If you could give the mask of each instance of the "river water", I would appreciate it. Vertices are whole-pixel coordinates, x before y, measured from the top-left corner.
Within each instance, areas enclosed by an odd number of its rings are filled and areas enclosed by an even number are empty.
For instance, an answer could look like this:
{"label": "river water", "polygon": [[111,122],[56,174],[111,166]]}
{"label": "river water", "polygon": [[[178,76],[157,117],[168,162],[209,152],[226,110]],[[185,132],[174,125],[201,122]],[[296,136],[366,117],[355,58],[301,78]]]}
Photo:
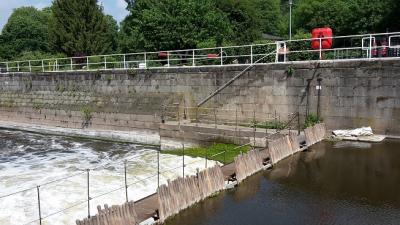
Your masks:
{"label": "river water", "polygon": [[[53,225],[74,225],[76,219],[81,219],[87,217],[87,174],[86,169],[92,169],[89,174],[91,204],[91,215],[96,214],[96,205],[102,205],[106,203],[110,205],[123,203],[126,199],[124,185],[124,161],[128,159],[127,168],[127,178],[129,186],[128,191],[128,200],[137,200],[155,192],[157,185],[157,152],[155,148],[138,145],[100,141],[68,138],[59,136],[51,136],[8,130],[0,130],[0,225],[11,225],[40,224],[36,221],[38,217],[38,199],[36,186],[40,185],[41,212],[44,219],[42,224]],[[169,179],[173,179],[182,174],[182,157],[167,155],[160,155],[160,171],[164,171],[160,177],[160,183],[164,183]],[[197,168],[203,169],[205,165],[204,159],[185,157],[186,166],[185,174],[194,174]],[[58,212],[72,206],[76,206],[64,211]],[[8,196],[6,195],[17,192],[18,193]],[[68,179],[58,179],[68,177]]]}
{"label": "river water", "polygon": [[400,225],[400,141],[389,140],[379,144],[375,144],[351,142],[322,142],[312,147],[309,151],[295,155],[279,163],[270,171],[259,173],[240,184],[238,188],[224,192],[189,209],[168,221],[168,225],[273,225]]}

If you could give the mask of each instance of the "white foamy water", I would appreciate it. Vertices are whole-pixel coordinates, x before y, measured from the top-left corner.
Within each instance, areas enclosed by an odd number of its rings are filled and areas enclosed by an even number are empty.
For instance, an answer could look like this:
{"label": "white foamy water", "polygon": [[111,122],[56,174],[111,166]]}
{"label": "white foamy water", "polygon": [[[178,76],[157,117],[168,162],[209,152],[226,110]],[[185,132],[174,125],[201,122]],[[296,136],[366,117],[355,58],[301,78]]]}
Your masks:
{"label": "white foamy water", "polygon": [[[13,131],[0,130],[0,197],[21,190],[30,189],[7,197],[0,198],[0,225],[12,225],[39,224],[37,220],[39,216],[36,185],[40,185],[41,211],[44,225],[75,225],[75,220],[87,217],[87,174],[86,169],[92,169],[89,174],[90,197],[94,199],[90,201],[91,216],[95,214],[97,205],[111,204],[121,204],[125,202],[124,175],[124,160],[128,161],[127,165],[128,193],[129,200],[137,200],[155,192],[157,185],[157,152],[154,148],[131,144],[112,143],[103,141],[81,140],[55,136],[49,136]],[[173,179],[182,175],[182,157],[160,154],[160,170],[164,172],[160,176],[160,184],[165,183],[169,179]],[[205,165],[204,159],[185,157],[186,168],[184,174],[195,174],[196,168],[203,169]],[[51,182],[68,176],[73,176],[59,181]],[[65,211],[61,210],[72,207]]]}

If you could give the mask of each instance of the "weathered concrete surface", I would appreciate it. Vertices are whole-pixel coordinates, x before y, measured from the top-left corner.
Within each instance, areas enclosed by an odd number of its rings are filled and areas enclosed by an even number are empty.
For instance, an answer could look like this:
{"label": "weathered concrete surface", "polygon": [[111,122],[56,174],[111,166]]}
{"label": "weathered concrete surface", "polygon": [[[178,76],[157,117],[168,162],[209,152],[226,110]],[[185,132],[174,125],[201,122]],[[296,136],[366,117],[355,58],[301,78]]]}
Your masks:
{"label": "weathered concrete surface", "polygon": [[[179,102],[187,106],[193,106],[245,68],[238,66],[230,67],[165,69],[151,70],[59,73],[33,74],[16,74],[0,75],[0,120],[15,121],[78,128],[88,126],[94,129],[109,129],[118,130],[145,129],[158,130],[162,104],[169,105]],[[310,63],[259,65],[245,74],[209,102],[207,106],[216,106],[220,108],[233,108],[238,107],[239,111],[257,111],[256,119],[263,122],[263,115],[277,113],[283,120],[290,113],[299,111],[304,119],[307,109],[307,98],[309,112],[317,113],[317,79],[321,78],[322,90],[320,104],[321,114],[329,130],[353,128],[363,126],[371,126],[375,133],[393,135],[400,134],[400,60],[366,60],[361,61]],[[287,74],[289,65],[293,68],[294,74]],[[252,118],[252,112],[242,116]]]}

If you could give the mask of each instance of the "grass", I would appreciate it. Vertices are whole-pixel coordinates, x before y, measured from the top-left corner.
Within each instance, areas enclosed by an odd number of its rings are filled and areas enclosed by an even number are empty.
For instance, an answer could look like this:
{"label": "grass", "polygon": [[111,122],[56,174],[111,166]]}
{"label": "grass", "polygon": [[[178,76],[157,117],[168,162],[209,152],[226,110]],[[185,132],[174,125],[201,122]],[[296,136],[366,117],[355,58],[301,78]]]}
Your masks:
{"label": "grass", "polygon": [[[185,148],[185,155],[193,157],[199,157],[206,158],[212,160],[220,162],[226,164],[233,162],[235,157],[241,153],[245,153],[249,151],[251,147],[247,146],[236,148],[239,146],[232,144],[227,144],[217,143],[207,147],[201,147]],[[181,149],[177,149],[175,150],[166,150],[161,152],[164,154],[169,154],[173,155],[182,156],[184,151]],[[224,153],[222,152],[227,151]]]}

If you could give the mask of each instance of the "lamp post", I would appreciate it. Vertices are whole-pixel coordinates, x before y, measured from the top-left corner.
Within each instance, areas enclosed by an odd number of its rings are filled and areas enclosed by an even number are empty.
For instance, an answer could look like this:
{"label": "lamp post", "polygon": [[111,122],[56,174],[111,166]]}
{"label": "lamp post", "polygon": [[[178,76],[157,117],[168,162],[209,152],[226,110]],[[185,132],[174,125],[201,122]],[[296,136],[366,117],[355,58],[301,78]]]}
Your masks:
{"label": "lamp post", "polygon": [[292,12],[293,0],[289,0],[289,38],[291,41],[292,37]]}

